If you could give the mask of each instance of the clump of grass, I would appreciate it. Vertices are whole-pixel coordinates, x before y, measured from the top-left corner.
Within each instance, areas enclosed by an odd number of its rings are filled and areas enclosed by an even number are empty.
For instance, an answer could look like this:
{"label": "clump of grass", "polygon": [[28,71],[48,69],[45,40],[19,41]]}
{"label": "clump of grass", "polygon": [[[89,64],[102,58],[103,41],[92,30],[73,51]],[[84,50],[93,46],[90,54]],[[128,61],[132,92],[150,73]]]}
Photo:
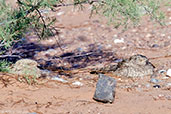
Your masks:
{"label": "clump of grass", "polygon": [[37,77],[28,75],[26,75],[18,77],[18,81],[21,82],[27,83],[29,85],[33,85],[37,83]]}
{"label": "clump of grass", "polygon": [[10,72],[11,69],[10,68],[11,63],[5,60],[1,60],[0,63],[0,72]]}

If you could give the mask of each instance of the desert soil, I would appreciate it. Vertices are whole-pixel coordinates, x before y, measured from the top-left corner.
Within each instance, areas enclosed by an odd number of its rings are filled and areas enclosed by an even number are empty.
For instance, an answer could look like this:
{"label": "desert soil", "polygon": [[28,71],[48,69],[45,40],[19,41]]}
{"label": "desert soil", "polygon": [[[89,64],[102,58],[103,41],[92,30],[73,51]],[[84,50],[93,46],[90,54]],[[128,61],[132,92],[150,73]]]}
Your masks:
{"label": "desert soil", "polygon": [[[114,29],[114,26],[108,25],[105,18],[98,15],[94,15],[89,19],[90,11],[90,6],[86,5],[83,11],[82,11],[72,7],[65,7],[57,8],[58,12],[53,12],[47,11],[48,15],[58,18],[54,26],[58,27],[59,33],[59,37],[52,37],[46,40],[38,41],[36,36],[29,35],[30,33],[26,36],[27,44],[31,43],[41,49],[34,48],[26,50],[28,55],[24,56],[38,61],[41,60],[55,62],[55,64],[63,66],[67,68],[72,68],[68,72],[70,76],[59,74],[55,70],[55,74],[68,81],[67,83],[60,82],[49,78],[41,79],[38,80],[38,84],[30,85],[17,81],[17,76],[9,74],[3,73],[0,74],[0,86],[1,90],[0,95],[0,114],[76,114],[171,114],[171,90],[167,84],[171,84],[171,78],[164,75],[166,74],[157,74],[157,79],[161,81],[157,83],[161,88],[153,88],[157,84],[150,83],[150,76],[139,79],[119,78],[109,73],[105,74],[112,77],[117,80],[116,94],[114,102],[111,104],[106,104],[97,102],[92,99],[95,91],[98,75],[89,73],[89,69],[104,66],[110,63],[116,64],[116,60],[127,58],[136,54],[142,54],[149,58],[150,62],[155,66],[157,70],[168,70],[171,66],[171,9],[167,7],[163,7],[162,10],[166,12],[167,19],[166,20],[166,26],[161,26],[155,23],[151,22],[149,18],[144,17],[139,26],[135,28],[133,27],[124,32],[120,29]],[[65,54],[66,53],[74,53],[74,56],[78,55],[95,53],[94,55],[87,58],[74,59],[69,55],[64,55],[70,59],[65,59],[61,62],[57,57]],[[80,82],[84,85],[72,85],[76,81]],[[18,53],[24,49],[19,48],[13,52]],[[121,43],[116,43],[116,39],[120,39]],[[60,45],[57,44],[56,39]]]}

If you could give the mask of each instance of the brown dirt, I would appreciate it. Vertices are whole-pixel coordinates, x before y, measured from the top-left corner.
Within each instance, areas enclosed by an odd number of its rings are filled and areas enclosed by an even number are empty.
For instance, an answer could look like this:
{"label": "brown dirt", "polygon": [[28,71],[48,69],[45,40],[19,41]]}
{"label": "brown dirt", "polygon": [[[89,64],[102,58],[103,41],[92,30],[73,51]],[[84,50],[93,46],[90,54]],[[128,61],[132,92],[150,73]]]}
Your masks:
{"label": "brown dirt", "polygon": [[[153,88],[153,84],[149,82],[150,77],[146,77],[142,79],[128,79],[126,78],[122,79],[112,75],[113,74],[107,74],[113,77],[117,80],[117,84],[115,101],[111,104],[105,104],[92,100],[94,94],[98,75],[90,74],[88,70],[89,67],[102,66],[112,61],[107,61],[105,57],[102,57],[90,62],[86,64],[82,70],[77,69],[71,71],[72,75],[72,79],[62,75],[62,78],[68,80],[68,83],[62,83],[57,81],[53,81],[49,79],[39,79],[38,84],[30,86],[25,83],[21,83],[16,80],[16,76],[8,74],[0,74],[0,86],[1,90],[0,95],[0,114],[27,114],[30,112],[35,112],[38,114],[126,114],[171,114],[171,89],[164,86],[171,81],[171,78],[163,79],[164,75],[159,75],[157,78],[161,80],[161,88]],[[113,27],[106,24],[106,19],[96,15],[89,19],[90,10],[88,5],[83,11],[78,11],[78,9],[73,10],[73,7],[61,8],[60,7],[59,12],[65,12],[61,16],[57,15],[58,13],[52,12],[48,15],[57,17],[58,21],[55,25],[60,29],[60,45],[64,51],[61,51],[59,47],[56,43],[54,37],[48,40],[38,42],[32,37],[27,37],[28,41],[42,46],[55,49],[47,57],[47,50],[43,50],[35,53],[37,54],[32,57],[36,60],[41,59],[49,60],[48,59],[54,56],[59,56],[64,53],[69,52],[75,52],[79,47],[86,52],[91,52],[94,48],[95,50],[102,49],[105,53],[110,52],[114,53],[115,58],[127,58],[135,54],[142,54],[148,57],[158,70],[164,69],[165,70],[171,68],[171,24],[163,27],[153,23],[147,18],[143,19],[139,27],[135,28],[131,28],[122,34],[121,29],[113,29]],[[171,11],[166,8],[162,9],[166,11],[168,18],[165,22],[170,23]],[[124,38],[124,43],[115,44],[113,40],[117,38],[118,39]],[[75,81],[79,81],[83,83],[83,86],[75,86],[71,83]],[[159,47],[152,47],[153,43],[159,45]],[[73,66],[66,61],[66,65]],[[72,64],[78,64],[76,61]],[[78,63],[83,64],[84,62]]]}

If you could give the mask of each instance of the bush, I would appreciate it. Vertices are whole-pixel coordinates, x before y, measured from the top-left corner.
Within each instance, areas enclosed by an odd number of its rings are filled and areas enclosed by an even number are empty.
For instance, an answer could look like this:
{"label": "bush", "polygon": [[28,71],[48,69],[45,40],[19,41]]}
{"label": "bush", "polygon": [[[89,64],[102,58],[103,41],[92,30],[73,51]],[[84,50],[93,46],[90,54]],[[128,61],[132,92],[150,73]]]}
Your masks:
{"label": "bush", "polygon": [[84,4],[88,4],[92,5],[92,15],[95,11],[95,13],[102,14],[110,19],[110,23],[114,24],[115,28],[118,28],[119,26],[123,26],[127,29],[129,25],[137,25],[139,21],[143,15],[149,15],[152,19],[156,21],[162,25],[162,19],[164,18],[164,14],[163,13],[159,11],[160,5],[160,4],[159,0],[72,0],[74,4],[67,4],[63,3],[63,0],[17,0],[18,6],[17,8],[13,9],[10,7],[6,5],[5,0],[0,0],[0,50],[5,49],[9,47],[14,43],[23,37],[24,34],[29,30],[34,30],[34,32],[38,35],[40,39],[42,38],[46,38],[50,35],[54,35],[57,33],[54,33],[51,26],[55,20],[56,19],[50,18],[45,19],[42,15],[40,11],[40,9],[49,8],[52,10],[56,7],[75,5],[79,6],[82,8]]}
{"label": "bush", "polygon": [[5,60],[1,61],[0,62],[0,72],[9,72],[10,71],[10,67],[11,63],[10,63]]}

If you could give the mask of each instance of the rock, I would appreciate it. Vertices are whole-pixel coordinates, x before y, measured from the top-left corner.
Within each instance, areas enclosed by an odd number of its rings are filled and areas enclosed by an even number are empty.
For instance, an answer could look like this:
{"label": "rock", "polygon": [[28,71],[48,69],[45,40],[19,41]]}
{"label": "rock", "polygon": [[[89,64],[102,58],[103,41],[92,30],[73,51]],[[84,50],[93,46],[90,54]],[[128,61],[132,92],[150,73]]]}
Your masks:
{"label": "rock", "polygon": [[97,83],[96,86],[96,90],[93,98],[94,100],[106,103],[109,103],[107,102],[112,103],[114,101],[115,93],[116,82],[115,79],[112,78],[104,75],[103,74],[99,74],[99,78]]}
{"label": "rock", "polygon": [[155,84],[159,83],[159,80],[158,80],[154,78],[153,77],[150,81],[150,82]]}
{"label": "rock", "polygon": [[63,83],[67,83],[68,81],[63,79],[63,78],[58,77],[60,76],[54,76],[56,77],[52,77],[51,80],[55,80]]}
{"label": "rock", "polygon": [[166,90],[171,90],[171,83],[168,83],[164,84],[164,85],[163,89]]}
{"label": "rock", "polygon": [[167,100],[171,100],[171,95],[169,95],[165,97]]}
{"label": "rock", "polygon": [[169,77],[171,77],[171,69],[168,69],[166,75]]}
{"label": "rock", "polygon": [[159,85],[155,85],[152,87],[157,88],[161,88],[161,86]]}
{"label": "rock", "polygon": [[150,47],[155,48],[161,47],[157,44],[154,44]]}
{"label": "rock", "polygon": [[122,38],[120,39],[115,39],[114,42],[116,44],[120,43],[124,43],[124,39]]}
{"label": "rock", "polygon": [[48,70],[41,70],[41,77],[45,77],[44,78],[48,77],[52,77],[54,73],[52,71]]}
{"label": "rock", "polygon": [[113,62],[118,63],[123,61],[123,59],[117,59],[116,57],[116,60],[115,58]]}
{"label": "rock", "polygon": [[72,83],[72,85],[79,86],[83,86],[83,83],[79,82],[80,81],[76,81]]}
{"label": "rock", "polygon": [[39,78],[41,75],[41,71],[38,67],[37,68],[38,64],[36,61],[29,59],[20,59],[22,60],[18,60],[13,66],[11,70],[11,73],[18,74],[16,75],[31,76],[36,76],[34,77]]}
{"label": "rock", "polygon": [[165,70],[159,70],[158,72],[161,74],[165,73],[167,71]]}
{"label": "rock", "polygon": [[64,14],[66,12],[61,11],[63,12],[59,12],[58,11],[57,16],[60,16]]}
{"label": "rock", "polygon": [[135,55],[131,57],[128,59],[123,60],[123,61],[118,63],[116,70],[115,69],[114,74],[118,75],[116,76],[132,77],[142,77],[147,76],[151,75],[150,76],[154,74],[154,67],[155,69],[154,65],[151,65],[153,64],[149,62],[148,58],[142,55],[138,55],[140,54],[136,55]]}
{"label": "rock", "polygon": [[164,80],[170,79],[168,78],[170,77],[165,77],[167,76],[161,78]]}

